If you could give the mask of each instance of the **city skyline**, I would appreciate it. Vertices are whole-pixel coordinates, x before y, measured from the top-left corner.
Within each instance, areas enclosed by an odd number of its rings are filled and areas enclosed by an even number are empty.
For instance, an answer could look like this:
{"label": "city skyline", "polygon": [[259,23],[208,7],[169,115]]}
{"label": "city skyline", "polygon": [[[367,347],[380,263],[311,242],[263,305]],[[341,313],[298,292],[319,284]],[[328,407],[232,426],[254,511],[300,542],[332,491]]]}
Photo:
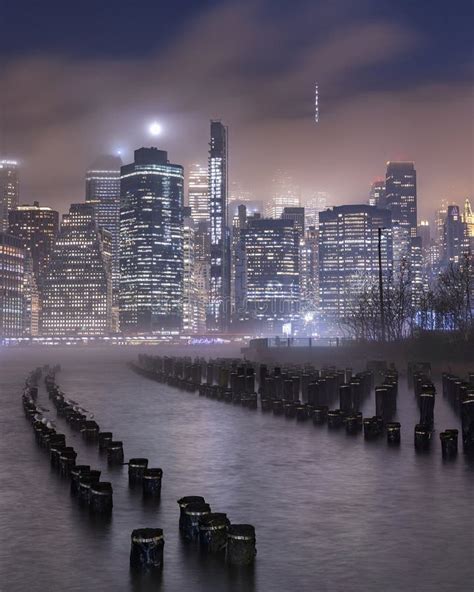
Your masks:
{"label": "city skyline", "polygon": [[[3,89],[0,134],[2,158],[18,159],[22,168],[22,204],[39,201],[65,213],[69,203],[83,200],[83,173],[97,153],[121,151],[123,160],[130,160],[134,148],[150,144],[149,124],[157,119],[162,126],[162,136],[153,140],[158,148],[170,151],[188,172],[191,163],[206,161],[208,119],[219,117],[231,128],[233,148],[228,176],[251,186],[256,198],[268,202],[272,176],[277,169],[285,168],[298,180],[303,192],[326,191],[334,197],[334,205],[362,202],[373,179],[382,175],[386,160],[414,160],[421,180],[419,191],[420,217],[426,215],[443,197],[460,201],[472,194],[472,131],[468,25],[471,9],[468,2],[461,1],[446,24],[440,2],[433,4],[428,14],[418,6],[407,7],[369,1],[358,7],[340,1],[315,7],[304,1],[296,12],[281,6],[267,20],[268,3],[262,0],[249,7],[232,2],[206,3],[199,12],[188,2],[182,2],[181,19],[173,24],[174,35],[166,34],[161,40],[128,39],[121,35],[128,24],[120,13],[111,16],[110,30],[102,39],[94,29],[91,42],[86,46],[77,33],[81,20],[67,19],[63,11],[46,9],[39,19],[49,18],[61,32],[53,44],[49,31],[40,39],[33,33],[21,49],[8,34],[1,42],[5,50],[0,78]],[[320,122],[314,123],[313,94],[315,78],[319,84]],[[277,42],[281,44],[283,58],[276,64],[268,50]],[[217,69],[222,72],[223,82],[209,94],[209,83]],[[8,8],[7,19],[20,19],[21,8]],[[55,78],[56,84],[36,92],[43,79]],[[248,42],[240,45],[231,33],[235,28]],[[123,92],[121,81],[125,77],[135,92]],[[178,70],[188,74],[178,80],[172,73]],[[195,55],[200,55],[200,68],[195,68]],[[117,47],[115,34],[124,41]]]}

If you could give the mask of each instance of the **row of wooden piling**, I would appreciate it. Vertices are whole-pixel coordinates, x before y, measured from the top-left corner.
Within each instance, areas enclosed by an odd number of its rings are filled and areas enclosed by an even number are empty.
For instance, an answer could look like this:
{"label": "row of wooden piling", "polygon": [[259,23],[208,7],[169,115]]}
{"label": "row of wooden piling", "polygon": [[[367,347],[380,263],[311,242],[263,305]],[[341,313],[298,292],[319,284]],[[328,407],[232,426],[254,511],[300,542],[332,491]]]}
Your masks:
{"label": "row of wooden piling", "polygon": [[[150,356],[141,354],[137,364],[130,365],[135,371],[149,378],[191,393],[197,392],[202,396],[257,410],[259,400],[262,411],[304,422],[310,420],[316,425],[327,424],[330,429],[345,427],[347,434],[356,434],[362,431],[366,440],[376,439],[385,434],[388,444],[399,444],[401,439],[401,424],[393,419],[396,413],[398,390],[398,372],[383,361],[368,362],[366,371],[353,374],[351,367],[341,370],[332,367],[319,370],[309,365],[284,368],[277,366],[270,368],[265,364],[256,364],[246,361],[231,359],[204,360],[200,358]],[[428,362],[411,364],[408,370],[409,386],[413,387],[418,400],[420,418],[414,429],[414,443],[416,451],[430,449],[434,425],[434,406],[436,390],[431,378],[431,367]],[[457,429],[448,429],[440,434],[442,453],[445,458],[453,457],[457,448]],[[359,409],[362,401],[369,396],[376,377],[378,382],[375,388],[375,416],[363,418]],[[464,424],[471,426],[469,413],[474,409],[469,397],[464,407]],[[331,410],[330,404],[338,399],[339,407]]]}
{"label": "row of wooden piling", "polygon": [[[212,512],[210,506],[202,496],[187,496],[178,500],[180,512],[179,521],[179,530],[183,540],[196,544],[200,551],[223,558],[230,565],[248,565],[254,562],[256,555],[256,541],[255,528],[249,524],[232,524],[225,513]],[[159,528],[143,528],[134,530],[131,535],[131,541],[130,564],[133,571],[163,570],[163,561],[164,539],[163,530]]]}
{"label": "row of wooden piling", "polygon": [[[461,419],[462,441],[463,451],[468,454],[474,454],[474,371],[468,374],[467,380],[450,373],[442,373],[442,385],[443,395],[451,404],[460,415]],[[441,440],[448,439],[448,436],[444,435]],[[456,443],[457,441],[457,433],[456,435]]]}
{"label": "row of wooden piling", "polygon": [[73,447],[67,446],[65,435],[57,432],[51,423],[43,416],[42,411],[36,404],[38,389],[38,381],[42,374],[42,369],[37,368],[27,379],[22,398],[25,415],[32,425],[37,443],[49,453],[51,466],[57,470],[62,477],[71,479],[71,490],[83,504],[88,506],[91,511],[96,514],[106,514],[111,512],[113,505],[113,494],[111,482],[100,482],[100,471],[93,470],[87,465],[76,465],[77,453]]}

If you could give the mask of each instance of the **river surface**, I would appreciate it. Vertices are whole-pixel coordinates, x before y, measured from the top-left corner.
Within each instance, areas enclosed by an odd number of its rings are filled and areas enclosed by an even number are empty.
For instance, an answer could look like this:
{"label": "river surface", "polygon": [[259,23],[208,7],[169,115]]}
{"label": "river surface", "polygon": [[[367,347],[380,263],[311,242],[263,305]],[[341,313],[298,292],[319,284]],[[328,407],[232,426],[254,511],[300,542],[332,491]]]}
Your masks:
{"label": "river surface", "polygon": [[[413,429],[417,415],[416,401],[402,378],[398,400],[398,417],[402,424],[402,446],[389,448],[384,439],[366,443],[361,435],[348,437],[344,431],[335,431],[203,398],[150,381],[131,372],[125,362],[137,358],[138,348],[51,348],[0,349],[0,592],[146,591],[151,590],[207,592],[380,591],[472,592],[474,588],[474,466],[460,453],[456,461],[442,462],[438,431],[461,426],[458,416],[438,391],[435,409],[435,429],[431,452],[417,455],[413,446]],[[31,427],[24,417],[21,404],[22,385],[29,370],[46,363],[62,365],[57,381],[66,394],[94,414],[99,425],[124,443],[125,458],[144,457],[164,471],[161,503],[144,504],[140,493],[128,489],[127,467],[110,470],[94,446],[86,445],[55,412],[42,386],[39,399],[78,454],[78,462],[102,469],[102,479],[113,482],[114,504],[112,519],[97,523],[69,494],[69,484],[50,468],[48,455],[36,445]],[[258,554],[254,568],[232,571],[219,560],[202,557],[194,546],[184,544],[178,535],[178,497],[202,494],[215,512],[226,512],[233,523],[251,523],[256,529]],[[129,573],[130,531],[140,527],[162,527],[165,535],[165,563],[162,575],[133,576]],[[365,404],[364,415],[374,415],[373,395]]]}

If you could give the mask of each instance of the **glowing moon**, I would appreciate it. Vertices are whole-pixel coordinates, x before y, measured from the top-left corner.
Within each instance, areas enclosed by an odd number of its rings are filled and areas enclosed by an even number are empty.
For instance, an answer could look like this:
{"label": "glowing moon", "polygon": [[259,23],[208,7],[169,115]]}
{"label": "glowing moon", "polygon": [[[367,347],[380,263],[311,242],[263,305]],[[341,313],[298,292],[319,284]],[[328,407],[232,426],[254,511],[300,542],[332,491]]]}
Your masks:
{"label": "glowing moon", "polygon": [[160,123],[156,121],[153,121],[149,126],[149,133],[153,136],[159,136],[162,132],[162,127]]}

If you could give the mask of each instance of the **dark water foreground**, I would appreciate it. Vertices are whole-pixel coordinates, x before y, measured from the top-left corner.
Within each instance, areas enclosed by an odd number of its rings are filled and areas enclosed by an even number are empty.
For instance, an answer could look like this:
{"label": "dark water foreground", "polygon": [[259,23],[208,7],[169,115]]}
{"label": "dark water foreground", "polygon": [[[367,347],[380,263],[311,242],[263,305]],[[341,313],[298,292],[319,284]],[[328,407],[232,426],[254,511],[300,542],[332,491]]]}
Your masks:
{"label": "dark water foreground", "polygon": [[[435,408],[435,433],[430,454],[415,454],[412,430],[417,418],[416,402],[402,378],[398,400],[398,417],[402,424],[402,446],[389,449],[384,440],[365,442],[362,436],[347,436],[344,431],[335,431],[226,404],[178,391],[135,375],[124,364],[138,355],[138,349],[47,348],[0,351],[0,592],[131,591],[147,590],[186,591],[428,591],[474,591],[474,466],[460,453],[456,461],[442,462],[438,432],[460,426],[458,417],[438,392]],[[103,430],[113,431],[114,437],[124,441],[125,458],[143,456],[164,470],[161,504],[143,504],[140,492],[129,491],[126,467],[110,470],[94,446],[87,446],[53,410],[42,387],[39,398],[79,454],[78,461],[103,469],[102,479],[113,481],[115,510],[109,522],[97,523],[69,496],[69,485],[51,470],[47,454],[36,445],[31,427],[24,417],[20,401],[21,387],[27,373],[36,365],[59,363],[63,366],[57,380],[69,396],[92,412]],[[254,569],[232,571],[220,562],[201,557],[195,547],[183,544],[178,535],[178,497],[202,494],[216,512],[226,511],[233,522],[248,522],[256,526],[258,555]],[[130,532],[138,527],[162,527],[165,534],[165,569],[159,577],[131,577],[129,570]],[[374,415],[373,396],[365,405],[364,414]]]}

